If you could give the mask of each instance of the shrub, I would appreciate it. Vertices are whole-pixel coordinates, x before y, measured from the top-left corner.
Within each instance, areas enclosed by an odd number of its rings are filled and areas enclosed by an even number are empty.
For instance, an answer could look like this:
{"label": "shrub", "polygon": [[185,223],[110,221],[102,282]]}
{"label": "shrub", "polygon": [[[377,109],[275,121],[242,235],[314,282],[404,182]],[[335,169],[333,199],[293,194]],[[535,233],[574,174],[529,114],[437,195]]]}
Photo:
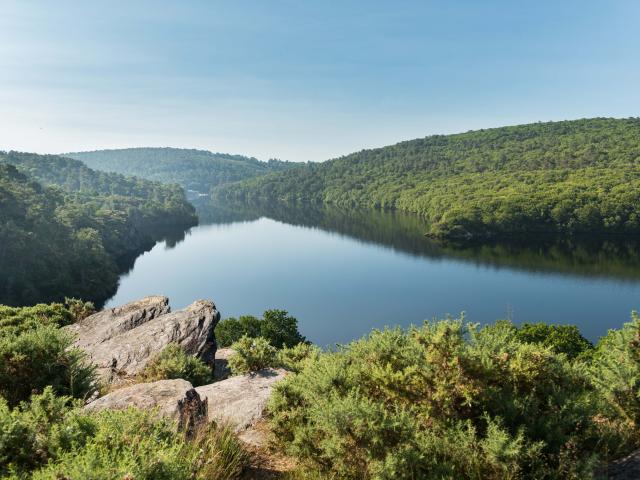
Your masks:
{"label": "shrub", "polygon": [[5,400],[0,397],[0,476],[11,474],[20,475],[42,466],[76,444],[81,443],[94,433],[94,424],[85,418],[75,413],[73,409],[74,403],[72,397],[56,397],[51,387],[46,387],[42,394],[33,396],[30,403],[24,402],[14,409],[10,409]]}
{"label": "shrub", "polygon": [[39,304],[29,307],[11,307],[0,304],[0,335],[17,334],[25,331],[32,330],[40,326],[51,325],[59,327],[74,323],[74,316],[64,305],[57,303],[52,304]]}
{"label": "shrub", "polygon": [[299,372],[308,361],[316,361],[321,353],[320,347],[307,343],[300,343],[290,348],[284,348],[277,351],[277,365],[287,370],[294,372]]}
{"label": "shrub", "polygon": [[168,420],[159,420],[154,411],[143,411],[130,409],[123,411],[112,411],[106,410],[93,416],[87,416],[87,421],[92,423],[94,434],[86,439],[82,444],[73,446],[53,459],[44,468],[33,473],[33,480],[84,479],[96,479],[132,478],[137,480],[156,479],[187,480],[190,476],[190,460],[183,452],[183,439]]}
{"label": "shrub", "polygon": [[565,353],[569,359],[573,359],[591,354],[593,350],[593,344],[586,339],[574,325],[552,325],[541,323],[523,323],[517,330],[517,337],[522,341],[528,343],[535,343],[551,347],[555,353]]}
{"label": "shrub", "polygon": [[169,344],[147,364],[143,371],[139,374],[139,379],[144,382],[151,382],[166,379],[184,379],[196,386],[203,385],[212,382],[212,373],[211,368],[198,358],[188,354],[184,350],[179,344]]}
{"label": "shrub", "polygon": [[239,340],[243,336],[247,336],[252,338],[263,337],[272,345],[278,348],[284,347],[292,347],[299,343],[306,343],[306,339],[298,332],[297,318],[290,316],[283,310],[268,310],[264,312],[262,320],[252,316],[242,316],[238,319],[232,318],[225,319],[218,324],[216,328],[216,338],[219,345],[223,347],[228,347]]}
{"label": "shrub", "polygon": [[25,403],[11,411],[6,404],[0,401],[0,474],[17,478],[32,478],[38,480],[83,480],[87,479],[104,480],[118,479],[157,480],[217,479],[228,480],[238,478],[248,457],[230,430],[218,428],[213,424],[202,429],[193,440],[186,440],[171,421],[159,418],[155,411],[142,411],[134,409],[86,413],[74,407],[72,400],[67,397],[56,397],[50,388],[41,395],[34,396],[30,404]]}
{"label": "shrub", "polygon": [[589,371],[591,380],[597,392],[597,397],[603,400],[602,405],[604,415],[602,421],[613,423],[622,432],[629,436],[628,449],[640,445],[640,318],[637,313],[633,311],[631,321],[625,324],[621,330],[610,330],[606,336],[601,339],[597,346]]}
{"label": "shrub", "polygon": [[277,362],[276,358],[277,350],[265,339],[261,337],[251,338],[244,335],[241,339],[234,343],[231,347],[235,352],[228,360],[231,371],[235,375],[253,372],[269,367],[277,366]]}
{"label": "shrub", "polygon": [[86,364],[83,352],[72,347],[73,339],[57,327],[71,324],[74,320],[73,314],[61,304],[39,304],[31,307],[14,307],[0,306],[0,393],[12,407],[21,401],[27,400],[32,393],[42,392],[47,385],[51,385],[58,394],[82,397],[95,388],[95,380],[94,369]]}
{"label": "shrub", "polygon": [[504,479],[509,478],[589,478],[596,459],[595,427],[591,421],[596,411],[587,399],[590,389],[585,375],[562,354],[555,353],[550,347],[522,342],[511,328],[477,329],[459,320],[446,320],[403,331],[399,329],[377,331],[334,352],[323,353],[303,363],[299,374],[289,376],[276,386],[269,405],[275,435],[289,453],[338,478],[434,478]]}
{"label": "shrub", "polygon": [[254,338],[261,336],[261,327],[260,329],[261,320],[253,316],[246,315],[241,316],[237,319],[232,317],[223,320],[218,323],[215,330],[217,344],[221,347],[229,347],[245,335]]}
{"label": "shrub", "polygon": [[33,392],[41,392],[50,385],[56,393],[81,398],[95,389],[95,369],[85,361],[85,355],[81,350],[72,347],[73,341],[70,336],[53,325],[45,325],[18,333],[0,330],[0,395],[6,399],[9,405],[15,405],[19,402],[28,399]]}
{"label": "shrub", "polygon": [[288,315],[288,312],[284,310],[266,310],[263,315],[263,320],[261,326],[261,335],[265,338],[274,346],[278,348],[287,347],[292,347],[307,340],[298,331],[297,319]]}
{"label": "shrub", "polygon": [[65,305],[73,317],[75,322],[82,320],[96,312],[95,305],[91,302],[85,302],[78,299],[65,297]]}

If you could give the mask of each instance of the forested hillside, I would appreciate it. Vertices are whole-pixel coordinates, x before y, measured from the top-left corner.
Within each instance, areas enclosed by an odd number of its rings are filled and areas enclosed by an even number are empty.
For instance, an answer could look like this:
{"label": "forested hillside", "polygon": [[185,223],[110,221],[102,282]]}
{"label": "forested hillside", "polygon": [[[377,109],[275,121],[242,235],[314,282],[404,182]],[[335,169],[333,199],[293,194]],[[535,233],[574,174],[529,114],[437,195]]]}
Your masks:
{"label": "forested hillside", "polygon": [[212,187],[222,184],[237,181],[291,168],[296,163],[273,160],[266,162],[239,155],[232,155],[192,149],[162,148],[131,148],[125,149],[70,153],[64,155],[79,160],[94,169],[136,176],[165,183],[178,183],[185,189],[208,193]]}
{"label": "forested hillside", "polygon": [[616,234],[640,233],[640,118],[616,119],[597,118],[584,120],[541,123],[476,131],[446,136],[438,135],[404,142],[388,147],[362,151],[320,164],[307,164],[288,171],[217,188],[214,194],[221,199],[317,203],[402,210],[419,214],[430,222],[430,234],[435,236],[469,238],[549,233],[576,234],[583,233]]}
{"label": "forested hillside", "polygon": [[198,223],[193,208],[186,200],[183,191],[178,187],[93,171],[77,161],[54,156],[0,152],[0,303],[19,305],[47,301],[58,301],[67,296],[80,297],[100,303],[115,291],[118,272],[127,266],[127,260],[148,248],[163,235],[167,228],[186,228]]}

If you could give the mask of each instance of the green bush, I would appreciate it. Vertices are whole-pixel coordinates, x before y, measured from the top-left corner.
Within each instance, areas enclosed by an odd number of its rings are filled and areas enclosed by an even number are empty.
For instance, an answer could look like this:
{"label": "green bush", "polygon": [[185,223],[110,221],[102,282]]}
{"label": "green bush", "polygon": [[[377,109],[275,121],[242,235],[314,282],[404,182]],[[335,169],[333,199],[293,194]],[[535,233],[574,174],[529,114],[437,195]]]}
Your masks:
{"label": "green bush", "polygon": [[586,356],[592,353],[594,347],[580,332],[576,326],[572,325],[556,325],[540,323],[525,323],[517,328],[516,333],[518,339],[526,343],[535,343],[551,347],[555,353],[565,353],[569,359],[573,359]]}
{"label": "green bush", "polygon": [[278,348],[285,347],[292,347],[300,343],[306,342],[306,340],[299,332],[296,318],[288,315],[288,312],[283,310],[268,310],[264,312],[262,320],[252,316],[242,316],[237,319],[232,317],[219,322],[216,328],[216,338],[220,347],[228,347],[239,340],[245,335],[252,338],[263,337],[270,343]]}
{"label": "green bush", "polygon": [[277,365],[289,371],[295,372],[299,372],[304,366],[308,362],[317,360],[321,352],[320,348],[314,345],[307,343],[300,343],[292,347],[289,347],[278,350],[277,355]]}
{"label": "green bush", "polygon": [[[488,479],[523,478],[589,478],[597,460],[599,427],[592,421],[597,411],[589,398],[592,391],[585,374],[564,355],[540,344],[522,342],[511,328],[476,329],[460,320],[447,320],[405,330],[396,329],[377,331],[334,352],[320,354],[303,364],[299,374],[290,376],[276,386],[269,405],[275,435],[290,454],[337,478],[373,478],[377,479],[450,478]],[[612,441],[621,441],[610,431]]]}
{"label": "green bush", "polygon": [[41,395],[33,395],[31,403],[24,402],[12,410],[4,399],[0,398],[0,477],[12,474],[19,476],[44,465],[49,461],[76,444],[81,443],[94,433],[94,425],[73,410],[74,402],[70,397],[56,397],[51,387],[46,387]]}
{"label": "green bush", "polygon": [[75,320],[73,314],[63,304],[57,303],[51,304],[39,304],[29,307],[11,307],[0,304],[0,335],[17,334],[42,326],[51,325],[59,327],[71,324]]}
{"label": "green bush", "polygon": [[[61,304],[55,303],[50,305],[40,304],[29,307],[11,307],[0,305],[0,393],[12,407],[22,400],[27,400],[32,393],[42,392],[46,386],[51,385],[58,394],[82,397],[95,388],[95,380],[94,369],[86,364],[83,352],[72,347],[73,338],[58,328],[72,323],[76,319],[73,312]],[[91,306],[75,300],[85,308]]]}
{"label": "green bush", "polygon": [[254,338],[261,336],[261,320],[253,316],[246,315],[238,317],[238,319],[231,317],[223,320],[218,323],[215,329],[216,341],[219,347],[229,347],[245,335]]}
{"label": "green bush", "polygon": [[91,302],[85,302],[81,300],[75,298],[71,298],[65,297],[65,305],[73,317],[75,322],[82,320],[87,317],[95,313],[96,311],[94,304]]}
{"label": "green bush", "polygon": [[230,347],[236,352],[228,358],[230,368],[233,374],[238,375],[257,371],[269,367],[273,367],[277,366],[277,350],[265,339],[261,337],[253,338],[247,336],[243,336]]}
{"label": "green bush", "polygon": [[147,364],[143,371],[139,374],[139,379],[144,382],[150,382],[167,379],[184,379],[196,386],[203,385],[212,382],[212,372],[211,368],[198,358],[188,354],[184,350],[179,344],[169,344]]}
{"label": "green bush", "polygon": [[52,386],[56,393],[81,398],[95,389],[95,369],[85,361],[85,355],[81,350],[72,347],[73,343],[71,336],[52,325],[45,325],[17,333],[15,329],[0,329],[0,395],[6,399],[9,405],[14,405],[29,398],[33,392],[41,392],[48,386]]}
{"label": "green bush", "polygon": [[56,480],[109,480],[116,479],[159,480],[215,479],[226,480],[238,478],[247,460],[247,456],[238,441],[230,430],[217,428],[214,424],[200,430],[193,440],[186,440],[171,421],[160,419],[155,411],[143,411],[132,409],[121,411],[104,411],[90,414],[77,409],[69,397],[56,397],[49,388],[42,395],[34,396],[31,403],[25,403],[11,411],[5,402],[0,402],[0,475],[17,479]]}
{"label": "green bush", "polygon": [[633,311],[631,322],[625,324],[621,330],[610,330],[606,336],[601,339],[597,346],[589,371],[592,381],[596,389],[598,398],[603,399],[604,416],[608,421],[615,422],[620,430],[626,432],[630,437],[629,446],[640,444],[640,318],[637,313]]}

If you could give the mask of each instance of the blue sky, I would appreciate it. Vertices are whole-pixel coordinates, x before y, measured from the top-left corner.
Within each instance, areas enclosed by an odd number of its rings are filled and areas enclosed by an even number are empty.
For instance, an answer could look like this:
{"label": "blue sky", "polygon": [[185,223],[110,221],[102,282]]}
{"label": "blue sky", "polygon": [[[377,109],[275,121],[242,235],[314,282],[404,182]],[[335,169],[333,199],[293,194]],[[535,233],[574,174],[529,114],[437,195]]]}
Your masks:
{"label": "blue sky", "polygon": [[433,134],[520,123],[599,116],[640,116],[640,2],[636,0],[490,1],[333,1],[272,0],[256,1],[65,1],[0,0],[0,149],[52,152],[136,146],[177,146],[284,159],[318,161],[366,148]]}

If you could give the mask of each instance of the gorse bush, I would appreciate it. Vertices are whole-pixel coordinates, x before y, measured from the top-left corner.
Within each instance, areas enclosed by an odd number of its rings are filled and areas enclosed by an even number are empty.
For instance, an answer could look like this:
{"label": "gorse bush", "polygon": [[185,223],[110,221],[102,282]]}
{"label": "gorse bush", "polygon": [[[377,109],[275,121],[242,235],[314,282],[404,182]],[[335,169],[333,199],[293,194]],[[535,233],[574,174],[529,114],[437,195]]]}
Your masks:
{"label": "gorse bush", "polygon": [[610,330],[608,334],[600,340],[595,351],[594,360],[590,365],[589,370],[592,382],[597,387],[598,397],[602,401],[605,417],[617,423],[619,429],[626,432],[631,438],[629,443],[640,444],[640,318],[637,313],[633,311],[631,322],[625,324],[621,330]]}
{"label": "gorse bush", "polygon": [[243,336],[230,347],[236,352],[229,357],[228,361],[231,371],[234,375],[238,375],[257,371],[269,367],[273,367],[277,366],[277,349],[272,346],[267,340],[261,337],[251,338],[247,336]]}
{"label": "gorse bush", "polygon": [[232,373],[236,375],[254,372],[266,368],[282,368],[294,372],[299,372],[307,362],[317,359],[321,351],[318,347],[307,343],[300,343],[292,347],[285,347],[278,350],[262,337],[250,338],[252,337],[244,336],[230,347],[235,351],[228,361]]}
{"label": "gorse bush", "polygon": [[32,470],[39,468],[76,444],[85,442],[86,438],[94,434],[95,426],[73,410],[74,402],[70,397],[57,397],[51,387],[46,387],[41,395],[33,395],[31,403],[24,402],[12,410],[4,399],[0,398],[0,478],[12,474],[19,477]]}
{"label": "gorse bush", "polygon": [[82,398],[95,388],[95,371],[85,360],[85,354],[73,346],[73,338],[53,325],[45,325],[18,332],[13,329],[0,329],[0,393],[10,405],[15,405],[19,402],[28,399],[32,392],[42,392],[46,386],[51,386],[57,394]]}
{"label": "gorse bush", "polygon": [[216,328],[216,338],[219,346],[228,347],[239,340],[242,336],[247,336],[252,338],[261,337],[265,338],[270,344],[277,348],[286,347],[292,347],[300,343],[306,342],[306,340],[299,332],[296,318],[288,315],[288,312],[283,310],[268,310],[264,312],[262,320],[252,316],[242,316],[237,319],[233,318],[229,318],[219,322]]}
{"label": "gorse bush", "polygon": [[71,298],[65,297],[65,305],[67,309],[71,314],[75,322],[82,320],[96,312],[95,305],[91,302],[86,302],[75,298]]}
{"label": "gorse bush", "polygon": [[150,382],[167,379],[184,379],[196,386],[204,385],[212,381],[212,372],[211,367],[207,366],[202,360],[186,353],[180,345],[176,344],[170,344],[161,351],[161,352],[151,359],[144,369],[139,375],[139,380],[143,382]]}
{"label": "gorse bush", "polygon": [[128,478],[139,480],[236,479],[243,470],[247,457],[239,442],[230,430],[218,428],[213,424],[199,431],[193,440],[187,440],[171,421],[158,418],[157,412],[132,409],[121,411],[105,411],[88,414],[77,408],[69,397],[56,397],[49,388],[44,393],[33,397],[32,401],[12,410],[4,403],[0,401],[0,476],[14,479],[71,480],[107,480]]}
{"label": "gorse bush", "polygon": [[298,372],[302,369],[307,362],[316,361],[321,353],[321,349],[314,345],[307,343],[300,343],[292,347],[278,350],[276,357],[277,366],[281,367],[289,371]]}
{"label": "gorse bush", "polygon": [[16,334],[37,328],[41,326],[51,325],[59,327],[73,323],[75,319],[71,311],[60,303],[54,303],[52,304],[39,304],[29,307],[11,307],[0,304],[0,334],[4,335],[11,334]]}
{"label": "gorse bush", "polygon": [[570,359],[581,357],[585,358],[592,354],[594,350],[594,345],[584,337],[576,326],[572,325],[557,325],[541,323],[524,323],[518,326],[506,320],[500,320],[494,324],[493,328],[504,328],[509,329],[514,333],[516,338],[525,343],[532,343],[550,347],[556,353],[563,353]]}
{"label": "gorse bush", "polygon": [[334,352],[320,354],[303,363],[300,372],[277,385],[269,405],[275,435],[289,452],[321,471],[338,478],[379,479],[447,478],[490,479],[521,478],[589,478],[606,449],[623,444],[628,437],[616,430],[615,422],[597,421],[599,413],[594,387],[580,365],[572,363],[567,356],[537,342],[523,342],[514,329],[504,324],[478,329],[459,320],[446,320],[403,331],[399,329],[377,331]]}
{"label": "gorse bush", "polygon": [[[39,305],[23,308],[0,306],[0,393],[12,407],[28,399],[33,392],[41,392],[50,385],[57,394],[82,398],[95,388],[94,368],[85,361],[85,355],[79,349],[73,348],[73,337],[58,328],[71,323],[75,320],[74,313],[61,304]],[[85,311],[90,305],[82,304]]]}

